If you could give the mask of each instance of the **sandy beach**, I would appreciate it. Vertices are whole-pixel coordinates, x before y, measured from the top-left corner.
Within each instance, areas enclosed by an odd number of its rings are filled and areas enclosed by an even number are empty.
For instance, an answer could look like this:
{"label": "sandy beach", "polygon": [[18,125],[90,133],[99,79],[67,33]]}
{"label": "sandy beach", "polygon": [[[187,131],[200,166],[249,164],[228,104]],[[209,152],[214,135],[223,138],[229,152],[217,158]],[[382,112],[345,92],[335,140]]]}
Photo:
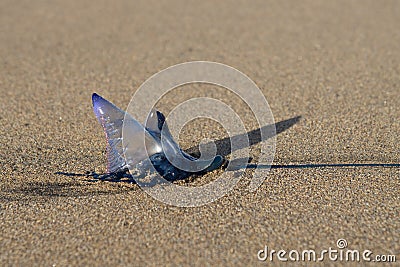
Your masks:
{"label": "sandy beach", "polygon": [[[400,19],[400,1],[220,1],[86,1],[24,1],[0,1],[0,266],[264,266],[268,264],[283,264],[275,254],[272,262],[259,260],[259,250],[311,250],[338,249],[337,240],[346,239],[346,249],[372,252],[371,259],[378,255],[394,255],[400,261]],[[269,103],[277,126],[276,151],[272,167],[261,186],[254,193],[247,190],[253,169],[249,169],[233,190],[215,202],[199,207],[183,208],[165,204],[154,199],[134,183],[97,181],[86,173],[104,173],[106,169],[105,137],[92,109],[91,94],[96,92],[125,110],[138,87],[152,75],[172,65],[195,60],[220,62],[240,70],[256,83]],[[176,105],[190,98],[203,96],[217,98],[231,106],[243,121],[248,131],[256,131],[259,127],[249,109],[236,97],[219,87],[208,85],[195,85],[168,93],[156,106],[167,115]],[[194,148],[203,137],[221,141],[228,136],[219,124],[200,118],[183,129],[179,142],[184,149]],[[197,186],[214,180],[222,171],[218,170],[178,183],[189,186]],[[325,258],[322,263],[328,267],[355,263]],[[260,154],[260,143],[254,142],[249,155],[256,161]],[[298,265],[317,264],[301,261]]]}

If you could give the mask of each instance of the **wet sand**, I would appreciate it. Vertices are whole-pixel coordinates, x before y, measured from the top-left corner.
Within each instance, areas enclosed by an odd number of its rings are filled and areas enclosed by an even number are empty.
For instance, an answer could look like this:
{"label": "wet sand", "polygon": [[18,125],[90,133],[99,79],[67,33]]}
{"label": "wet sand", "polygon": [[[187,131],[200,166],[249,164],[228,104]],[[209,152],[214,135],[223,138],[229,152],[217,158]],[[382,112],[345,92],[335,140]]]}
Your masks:
{"label": "wet sand", "polygon": [[[0,265],[107,266],[121,265],[140,266],[150,265],[244,266],[270,263],[257,260],[257,252],[267,246],[271,249],[297,250],[337,248],[336,241],[341,238],[347,239],[349,249],[370,250],[375,254],[395,254],[400,261],[400,167],[365,166],[359,164],[399,164],[400,98],[400,3],[395,1],[310,1],[244,2],[130,1],[96,1],[0,1],[0,108]],[[260,88],[268,101],[278,126],[274,166],[254,193],[248,190],[252,169],[228,195],[208,205],[192,208],[179,208],[156,201],[134,184],[123,182],[95,182],[81,173],[105,171],[105,139],[91,108],[91,93],[96,92],[123,108],[127,106],[133,93],[148,77],[169,66],[191,60],[209,60],[227,64],[247,74]],[[165,96],[157,107],[167,113],[176,105],[190,97],[207,96],[218,98],[231,105],[245,123],[249,132],[259,129],[252,115],[239,99],[213,86],[189,86]],[[200,119],[184,129],[180,141],[184,148],[193,147],[204,137],[222,140],[227,135],[215,123]],[[189,186],[208,183],[221,173],[217,171],[185,182]],[[260,144],[255,142],[250,149],[254,162],[259,156]],[[325,259],[325,265],[344,264]]]}

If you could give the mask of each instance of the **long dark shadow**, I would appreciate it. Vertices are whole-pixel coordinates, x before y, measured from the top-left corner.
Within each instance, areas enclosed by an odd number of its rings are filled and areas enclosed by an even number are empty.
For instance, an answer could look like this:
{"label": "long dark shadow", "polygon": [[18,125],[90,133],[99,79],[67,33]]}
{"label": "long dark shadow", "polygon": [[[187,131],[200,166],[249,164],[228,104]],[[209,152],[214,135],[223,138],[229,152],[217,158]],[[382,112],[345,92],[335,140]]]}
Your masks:
{"label": "long dark shadow", "polygon": [[[240,145],[236,147],[236,150],[240,149],[245,148],[243,140],[247,137],[249,141],[247,146],[251,146],[261,142],[261,131],[265,134],[264,139],[268,139],[288,129],[301,120],[301,116],[297,116],[271,125],[268,125],[258,129],[250,131],[245,134],[234,136],[230,138],[229,137],[218,140],[214,142],[217,148],[218,155],[225,157],[233,152],[231,148],[231,143]],[[111,180],[120,181],[121,178],[129,177],[129,174],[124,172],[113,174],[98,174],[94,172],[80,173],[72,173],[59,171],[54,173],[56,174],[74,177],[83,176],[88,177],[92,177],[96,180]],[[198,146],[195,146],[188,149],[187,152],[197,157],[201,156],[200,155]],[[239,169],[243,167],[238,166]]]}
{"label": "long dark shadow", "polygon": [[[231,143],[240,145],[234,148],[237,150],[247,147],[244,145],[248,142],[243,142],[247,137],[249,141],[248,146],[251,146],[259,143],[262,141],[261,136],[261,130],[265,136],[263,136],[264,140],[268,139],[288,129],[301,120],[301,116],[297,116],[271,125],[268,125],[258,129],[250,131],[245,134],[238,135],[231,137],[229,137],[214,141],[217,148],[217,154],[225,157],[233,152],[231,148]],[[200,155],[198,146],[193,146],[186,151],[194,156],[199,157]]]}
{"label": "long dark shadow", "polygon": [[240,167],[243,168],[247,168],[254,169],[258,167],[259,168],[283,169],[295,169],[316,168],[321,168],[338,167],[342,168],[351,167],[382,167],[391,168],[395,167],[400,168],[400,164],[392,163],[350,163],[348,164],[299,164],[279,165],[281,164],[275,165],[251,164],[248,164],[245,166]]}

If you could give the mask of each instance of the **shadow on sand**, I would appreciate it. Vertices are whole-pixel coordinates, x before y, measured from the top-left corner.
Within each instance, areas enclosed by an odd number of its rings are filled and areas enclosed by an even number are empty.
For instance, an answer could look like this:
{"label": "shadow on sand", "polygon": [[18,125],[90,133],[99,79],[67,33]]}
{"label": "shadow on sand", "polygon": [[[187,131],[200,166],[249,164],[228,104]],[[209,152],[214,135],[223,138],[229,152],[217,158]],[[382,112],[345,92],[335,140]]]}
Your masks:
{"label": "shadow on sand", "polygon": [[[249,142],[249,146],[257,144],[261,142],[261,131],[265,134],[264,139],[268,139],[288,129],[301,120],[301,116],[296,116],[296,117],[289,119],[270,125],[265,126],[256,130],[249,131],[245,134],[234,136],[230,139],[229,137],[214,141],[217,148],[218,154],[225,157],[234,151],[231,150],[231,142],[233,143],[237,140],[243,140],[247,135]],[[96,180],[119,181],[124,178],[129,178],[128,170],[117,173],[109,174],[98,174],[94,172],[88,172],[84,174],[80,173],[72,173],[59,171],[54,173],[59,175],[79,177],[91,177]],[[198,157],[199,155],[199,151],[198,147],[199,146],[188,148],[187,152],[192,155]],[[245,148],[240,146],[235,149],[240,149]],[[238,142],[240,144],[244,142]]]}
{"label": "shadow on sand", "polygon": [[[271,125],[268,125],[258,129],[250,131],[245,134],[224,138],[214,142],[217,148],[217,154],[225,157],[232,153],[231,142],[234,143],[243,144],[244,143],[239,141],[247,137],[249,141],[249,147],[262,142],[261,132],[266,133],[265,140],[285,131],[300,121],[301,116],[297,116]],[[279,169],[296,169],[319,168],[324,168],[335,167],[339,168],[356,167],[400,167],[400,164],[388,163],[373,163],[335,164],[299,164],[281,165],[279,164],[275,165],[251,164],[236,166],[233,161],[229,170],[264,168]],[[133,182],[127,169],[121,172],[110,174],[98,174],[94,172],[88,172],[85,174],[62,172],[56,172],[55,174],[67,176],[72,176],[91,177],[95,180],[89,180],[92,181],[104,180],[118,182],[128,181]],[[188,149],[187,152],[196,157],[200,157],[199,146],[195,146]],[[238,146],[235,150],[246,148],[243,146]]]}
{"label": "shadow on sand", "polygon": [[368,168],[370,167],[397,168],[395,167],[400,168],[400,164],[392,163],[359,163],[339,164],[341,163],[335,164],[289,164],[285,165],[277,164],[273,165],[261,164],[248,164],[244,166],[236,166],[233,162],[231,170],[245,169],[252,169],[261,168],[270,169],[297,169],[320,168],[345,168],[360,167],[364,167]]}

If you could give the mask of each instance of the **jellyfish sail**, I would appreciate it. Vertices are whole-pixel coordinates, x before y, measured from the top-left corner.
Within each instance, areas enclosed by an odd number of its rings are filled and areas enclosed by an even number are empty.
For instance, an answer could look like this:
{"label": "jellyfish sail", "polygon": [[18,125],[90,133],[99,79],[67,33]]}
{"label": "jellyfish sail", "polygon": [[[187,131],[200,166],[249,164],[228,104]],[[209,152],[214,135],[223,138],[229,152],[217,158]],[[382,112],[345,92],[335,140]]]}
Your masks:
{"label": "jellyfish sail", "polygon": [[[184,152],[174,140],[169,130],[165,120],[165,116],[160,112],[154,109],[152,109],[144,126],[137,121],[128,113],[120,109],[94,92],[92,99],[94,112],[105,133],[107,144],[107,173],[110,174],[139,168],[143,171],[150,168],[148,160],[159,174],[168,179],[182,179],[188,177],[192,172],[183,170],[170,163],[166,154],[175,159],[182,159],[181,162],[194,165],[199,167],[193,172],[207,172],[221,167],[225,160],[220,156],[216,156],[209,166],[203,167],[204,163],[199,161],[194,157]],[[124,134],[125,142],[121,139]],[[123,144],[127,144],[125,148]]]}
{"label": "jellyfish sail", "polygon": [[113,104],[95,93],[92,96],[93,107],[95,114],[105,133],[107,144],[107,172],[112,173],[124,170],[129,168],[126,160],[124,156],[124,149],[122,139],[122,133],[124,120],[128,124],[127,131],[127,136],[132,136],[130,146],[137,151],[134,159],[138,162],[149,157],[146,150],[141,143],[135,141],[134,135],[144,134],[148,153],[153,154],[161,151],[161,147],[154,137],[144,130],[143,126],[129,115],[129,114],[123,111]]}

